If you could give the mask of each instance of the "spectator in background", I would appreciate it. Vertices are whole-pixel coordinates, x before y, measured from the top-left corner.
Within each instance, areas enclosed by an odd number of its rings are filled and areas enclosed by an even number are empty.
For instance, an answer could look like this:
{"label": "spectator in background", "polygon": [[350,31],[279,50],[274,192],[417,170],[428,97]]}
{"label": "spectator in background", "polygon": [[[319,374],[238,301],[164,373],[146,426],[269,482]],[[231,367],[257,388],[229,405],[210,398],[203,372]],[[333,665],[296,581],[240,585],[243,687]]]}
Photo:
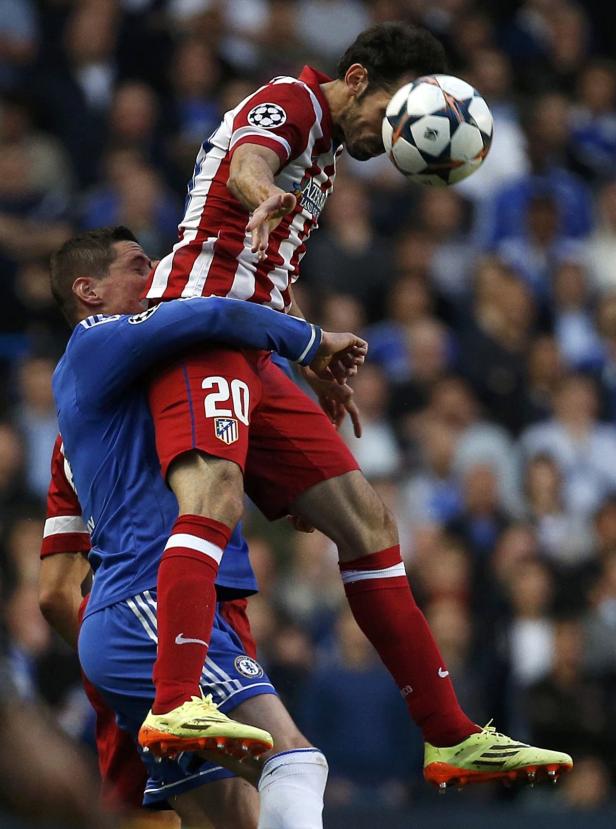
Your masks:
{"label": "spectator in background", "polygon": [[161,145],[159,121],[159,102],[153,89],[147,84],[137,81],[127,81],[116,86],[111,103],[107,121],[108,130],[107,141],[107,149],[124,149],[132,151],[147,162],[164,170],[166,165],[166,161]]}
{"label": "spectator in background", "polygon": [[34,175],[35,170],[30,165],[29,149],[24,143],[12,143],[1,148],[0,157],[0,262],[4,261],[7,271],[17,261],[34,257],[47,256],[63,242],[70,233],[71,227],[67,220],[67,202],[65,196],[51,188],[47,190],[38,190]]}
{"label": "spectator in background", "polygon": [[566,569],[575,569],[586,562],[592,553],[591,544],[591,536],[588,522],[578,515],[571,514],[565,507],[563,489],[563,475],[556,461],[549,454],[536,454],[527,462],[524,478],[524,493],[528,511],[527,518],[534,528],[542,553],[547,556],[552,563]]}
{"label": "spectator in background", "polygon": [[463,476],[469,468],[479,465],[488,465],[493,471],[496,479],[497,489],[496,497],[507,513],[519,512],[518,480],[512,442],[506,431],[483,417],[477,400],[468,384],[462,378],[449,376],[439,380],[433,387],[427,412],[428,416],[443,420],[455,430],[457,437],[454,463],[457,474]]}
{"label": "spectator in background", "polygon": [[354,379],[353,386],[355,394],[354,399],[362,414],[362,438],[357,442],[353,437],[348,420],[342,426],[343,434],[365,476],[369,479],[393,476],[400,470],[402,459],[393,428],[387,418],[389,395],[386,378],[380,368],[368,363]]}
{"label": "spectator in background", "polygon": [[297,32],[310,53],[315,55],[315,59],[326,64],[331,69],[348,44],[362,31],[370,25],[370,11],[365,4],[356,0],[300,0],[296,4],[296,18]]}
{"label": "spectator in background", "polygon": [[27,82],[32,63],[36,54],[37,42],[39,36],[37,12],[33,0],[0,0],[0,87],[3,91],[19,88]]}
{"label": "spectator in background", "polygon": [[[166,118],[170,119],[174,130],[168,138],[179,181],[183,184],[190,179],[194,165],[195,149],[218,127],[223,112],[232,107],[224,105],[222,110],[219,92],[223,81],[223,66],[213,48],[207,43],[193,36],[187,36],[178,42],[171,67],[170,80],[172,91],[166,109]],[[245,96],[240,94],[234,102],[233,107]],[[246,94],[253,90],[249,88]]]}
{"label": "spectator in background", "polygon": [[577,86],[576,105],[571,113],[570,146],[572,157],[581,174],[587,178],[598,182],[607,176],[612,175],[616,161],[616,67],[613,62],[605,60],[595,60],[588,63],[577,78]]}
{"label": "spectator in background", "polygon": [[483,691],[482,677],[473,654],[473,627],[471,615],[467,606],[461,601],[451,598],[441,598],[430,602],[426,608],[426,617],[437,642],[445,663],[452,677],[456,693],[475,722],[486,722],[489,718]]}
{"label": "spectator in background", "polygon": [[598,369],[602,362],[603,348],[595,323],[592,304],[592,295],[587,282],[587,273],[581,257],[568,256],[559,263],[553,274],[553,298],[554,304],[553,317],[554,331],[559,350],[567,367],[574,371],[593,371]]}
{"label": "spectator in background", "polygon": [[462,372],[493,419],[515,434],[522,428],[524,415],[520,401],[524,399],[525,381],[525,361],[536,310],[531,294],[526,284],[501,263],[491,261],[484,264],[477,276],[472,316],[470,322],[460,337],[460,359]]}
{"label": "spectator in background", "polygon": [[41,67],[37,91],[40,97],[40,104],[53,130],[61,139],[69,154],[76,179],[81,186],[91,185],[97,177],[106,134],[106,118],[111,104],[118,71],[116,50],[119,33],[119,13],[115,3],[104,2],[83,2],[73,6],[63,32],[64,42],[64,65],[60,70],[56,64]]}
{"label": "spectator in background", "polygon": [[523,278],[539,302],[545,304],[550,291],[553,272],[557,264],[570,251],[573,241],[562,236],[559,227],[559,207],[555,193],[538,188],[535,192],[529,195],[526,207],[525,227],[520,229],[519,235],[504,238],[499,244],[497,250],[498,256]]}
{"label": "spectator in background", "polygon": [[476,574],[475,585],[480,581],[485,588],[485,568],[497,540],[503,530],[510,522],[500,500],[500,490],[497,471],[493,466],[487,463],[477,463],[467,467],[462,475],[463,509],[460,514],[448,522],[447,531],[461,539],[472,554]]}
{"label": "spectator in background", "polygon": [[51,379],[56,363],[51,357],[31,356],[22,361],[19,372],[19,386],[20,398],[14,413],[15,422],[23,433],[26,450],[26,480],[29,490],[40,498],[45,499],[49,482],[49,460],[58,431],[55,405],[51,389]]}
{"label": "spectator in background", "polygon": [[476,253],[469,235],[469,204],[452,188],[426,188],[418,206],[418,217],[422,228],[433,240],[435,245],[430,264],[430,272],[431,280],[440,294],[452,303],[469,294],[472,267]]}
{"label": "spectator in background", "polygon": [[313,239],[308,253],[302,263],[304,275],[321,294],[332,293],[346,293],[358,299],[368,309],[379,300],[381,291],[373,276],[377,273],[388,274],[392,267],[389,247],[376,237],[370,218],[370,204],[365,185],[353,178],[343,177],[336,180],[336,185],[328,202],[325,226]]}
{"label": "spectator in background", "polygon": [[518,688],[526,687],[542,678],[549,672],[552,662],[554,638],[554,629],[551,615],[554,586],[553,578],[550,571],[544,563],[537,560],[527,562],[514,572],[507,590],[512,621],[508,624],[509,658],[513,680]]}
{"label": "spectator in background", "polygon": [[51,135],[38,129],[36,125],[36,115],[31,97],[24,92],[3,94],[0,104],[0,143],[3,147],[15,145],[23,148],[27,156],[30,186],[34,192],[66,199],[71,191],[73,182],[71,175],[70,159],[59,141]]}
{"label": "spectator in background", "polygon": [[585,620],[586,626],[585,656],[588,667],[594,671],[603,675],[616,673],[616,553],[611,551],[604,554],[601,560],[595,584],[590,593],[591,606]]}
{"label": "spectator in background", "polygon": [[0,421],[0,591],[14,576],[6,551],[7,539],[7,532],[15,512],[28,496],[25,486],[24,456],[25,452],[21,436],[12,424],[6,421]]}
{"label": "spectator in background", "polygon": [[529,202],[537,192],[545,195],[550,194],[558,208],[557,236],[572,238],[584,238],[589,234],[592,224],[590,193],[582,181],[566,169],[566,153],[569,131],[569,104],[567,99],[560,94],[550,93],[538,97],[532,101],[524,123],[530,169],[527,175],[514,179],[497,191],[493,199],[488,200],[478,214],[476,225],[483,246],[489,250],[496,249],[501,241],[508,238],[520,238],[524,233]]}
{"label": "spectator in background", "polygon": [[83,205],[81,224],[84,229],[123,224],[131,227],[150,256],[159,257],[170,250],[177,238],[177,220],[179,205],[178,201],[165,185],[156,169],[148,164],[133,150],[113,150],[107,157],[107,176],[100,187],[92,192]]}
{"label": "spectator in background", "polygon": [[[413,758],[417,753],[416,735],[403,725],[403,704],[390,679],[383,671],[376,654],[357,626],[350,612],[343,608],[336,623],[334,648],[331,655],[322,657],[305,689],[303,715],[299,719],[300,725],[327,754],[330,770],[326,800],[347,803],[363,799],[372,804],[379,800],[384,805],[398,805],[404,800]],[[362,751],[357,751],[357,734],[362,734]]]}
{"label": "spectator in background", "polygon": [[525,707],[526,714],[530,727],[531,739],[550,739],[555,746],[568,745],[578,757],[602,755],[613,759],[615,734],[613,724],[608,721],[604,686],[600,681],[588,674],[584,667],[584,654],[587,646],[581,624],[577,619],[566,619],[555,623],[553,631],[553,649],[549,674],[528,688]]}
{"label": "spectator in background", "polygon": [[403,490],[408,516],[412,524],[419,525],[434,523],[444,524],[458,515],[462,507],[462,494],[460,482],[454,470],[454,463],[457,435],[453,428],[444,421],[431,417],[425,412],[416,422],[414,430],[418,449],[419,467],[403,484]]}
{"label": "spectator in background", "polygon": [[432,388],[449,370],[453,361],[452,348],[448,332],[444,325],[434,318],[426,316],[418,319],[407,327],[406,336],[411,375],[407,381],[392,384],[390,414],[396,423],[403,442],[408,442],[410,436],[409,431],[412,427],[414,415],[427,404]]}
{"label": "spectator in background", "polygon": [[591,379],[578,375],[570,375],[564,379],[554,401],[554,416],[551,420],[531,426],[522,435],[520,441],[521,456],[527,460],[539,454],[548,454],[557,462],[565,481],[564,494],[566,510],[582,518],[587,517],[598,507],[605,495],[616,488],[616,432],[612,426],[597,421],[598,403],[595,385]]}
{"label": "spectator in background", "polygon": [[527,360],[526,371],[525,399],[523,402],[524,424],[529,425],[548,418],[553,410],[555,394],[560,387],[565,371],[562,358],[555,337],[544,334],[536,337],[530,344]]}
{"label": "spectator in background", "polygon": [[403,383],[410,380],[412,375],[412,360],[410,350],[410,333],[413,326],[417,323],[432,316],[433,304],[429,283],[423,276],[413,273],[406,275],[404,273],[395,278],[386,295],[386,319],[371,326],[364,332],[370,344],[370,353],[369,360],[380,366],[391,383]]}
{"label": "spectator in background", "polygon": [[494,117],[494,133],[490,152],[479,170],[457,186],[456,190],[474,202],[481,202],[492,197],[501,187],[511,180],[520,178],[528,173],[528,162],[526,153],[525,138],[520,124],[514,94],[512,68],[507,55],[492,47],[485,47],[469,53],[470,63],[465,76],[481,93],[488,103]]}

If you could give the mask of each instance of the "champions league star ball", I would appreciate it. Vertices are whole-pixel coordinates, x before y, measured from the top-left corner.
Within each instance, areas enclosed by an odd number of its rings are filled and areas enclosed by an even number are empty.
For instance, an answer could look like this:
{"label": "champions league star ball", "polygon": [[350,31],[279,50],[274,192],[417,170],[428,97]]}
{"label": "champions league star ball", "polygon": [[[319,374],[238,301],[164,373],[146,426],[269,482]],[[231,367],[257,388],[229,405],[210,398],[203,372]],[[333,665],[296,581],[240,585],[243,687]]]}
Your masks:
{"label": "champions league star ball", "polygon": [[481,164],[490,149],[493,130],[493,119],[485,100],[470,84],[456,77],[445,75],[432,75],[419,78],[398,90],[388,105],[382,127],[383,140],[387,154],[397,169],[414,182],[435,186],[455,184],[473,173]]}

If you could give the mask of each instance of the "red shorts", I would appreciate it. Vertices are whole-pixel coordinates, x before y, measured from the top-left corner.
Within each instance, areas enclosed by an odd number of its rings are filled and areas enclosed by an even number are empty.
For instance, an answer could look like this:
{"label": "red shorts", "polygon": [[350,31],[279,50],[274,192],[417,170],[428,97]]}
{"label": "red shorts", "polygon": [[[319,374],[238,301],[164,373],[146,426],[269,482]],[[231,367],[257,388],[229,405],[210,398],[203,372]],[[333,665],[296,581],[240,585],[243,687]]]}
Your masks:
{"label": "red shorts", "polygon": [[319,482],[359,469],[356,461],[322,410],[272,361],[269,352],[233,351],[223,347],[211,347],[191,354],[163,368],[150,385],[150,407],[155,427],[158,454],[165,477],[172,461],[185,452],[197,449],[207,454],[235,462],[244,471],[246,492],[266,516],[272,520],[286,514],[289,506],[298,496]]}
{"label": "red shorts", "polygon": [[238,636],[247,655],[255,659],[257,655],[257,647],[251,631],[247,610],[247,598],[240,598],[222,602],[219,606],[219,610],[221,615],[229,624]]}

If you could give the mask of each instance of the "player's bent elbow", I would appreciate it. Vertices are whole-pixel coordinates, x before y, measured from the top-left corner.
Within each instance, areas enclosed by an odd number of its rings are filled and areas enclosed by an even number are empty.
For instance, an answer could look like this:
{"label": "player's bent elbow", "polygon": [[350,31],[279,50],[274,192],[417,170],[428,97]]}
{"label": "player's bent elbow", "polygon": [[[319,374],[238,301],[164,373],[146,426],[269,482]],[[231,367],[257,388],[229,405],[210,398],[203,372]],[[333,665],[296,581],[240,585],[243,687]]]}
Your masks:
{"label": "player's bent elbow", "polygon": [[56,584],[41,584],[39,587],[39,594],[38,598],[40,611],[49,624],[54,626],[54,621],[60,616],[68,601],[68,592],[62,585]]}

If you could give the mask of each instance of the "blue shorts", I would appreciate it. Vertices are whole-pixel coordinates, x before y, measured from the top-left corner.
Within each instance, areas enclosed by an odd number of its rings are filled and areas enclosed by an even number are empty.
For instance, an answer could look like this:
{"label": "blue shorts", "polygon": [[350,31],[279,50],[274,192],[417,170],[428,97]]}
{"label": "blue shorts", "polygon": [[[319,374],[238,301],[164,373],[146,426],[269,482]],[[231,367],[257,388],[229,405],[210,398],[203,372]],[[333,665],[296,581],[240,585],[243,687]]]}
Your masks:
{"label": "blue shorts", "polygon": [[[136,744],[138,731],[150,708],[154,697],[152,674],[157,650],[156,595],[153,589],[95,612],[84,619],[79,636],[79,656],[82,668],[88,678],[98,689],[116,714],[118,725],[132,735]],[[262,694],[276,694],[275,689],[259,664],[245,653],[239,637],[217,610],[207,658],[201,676],[201,684],[205,693],[210,693],[223,712],[228,713],[249,698]],[[162,807],[169,796],[180,794],[208,782],[235,776],[229,770],[202,760],[192,753],[181,754],[176,760],[155,763],[150,752],[141,755],[149,775],[144,794],[143,806]]]}

